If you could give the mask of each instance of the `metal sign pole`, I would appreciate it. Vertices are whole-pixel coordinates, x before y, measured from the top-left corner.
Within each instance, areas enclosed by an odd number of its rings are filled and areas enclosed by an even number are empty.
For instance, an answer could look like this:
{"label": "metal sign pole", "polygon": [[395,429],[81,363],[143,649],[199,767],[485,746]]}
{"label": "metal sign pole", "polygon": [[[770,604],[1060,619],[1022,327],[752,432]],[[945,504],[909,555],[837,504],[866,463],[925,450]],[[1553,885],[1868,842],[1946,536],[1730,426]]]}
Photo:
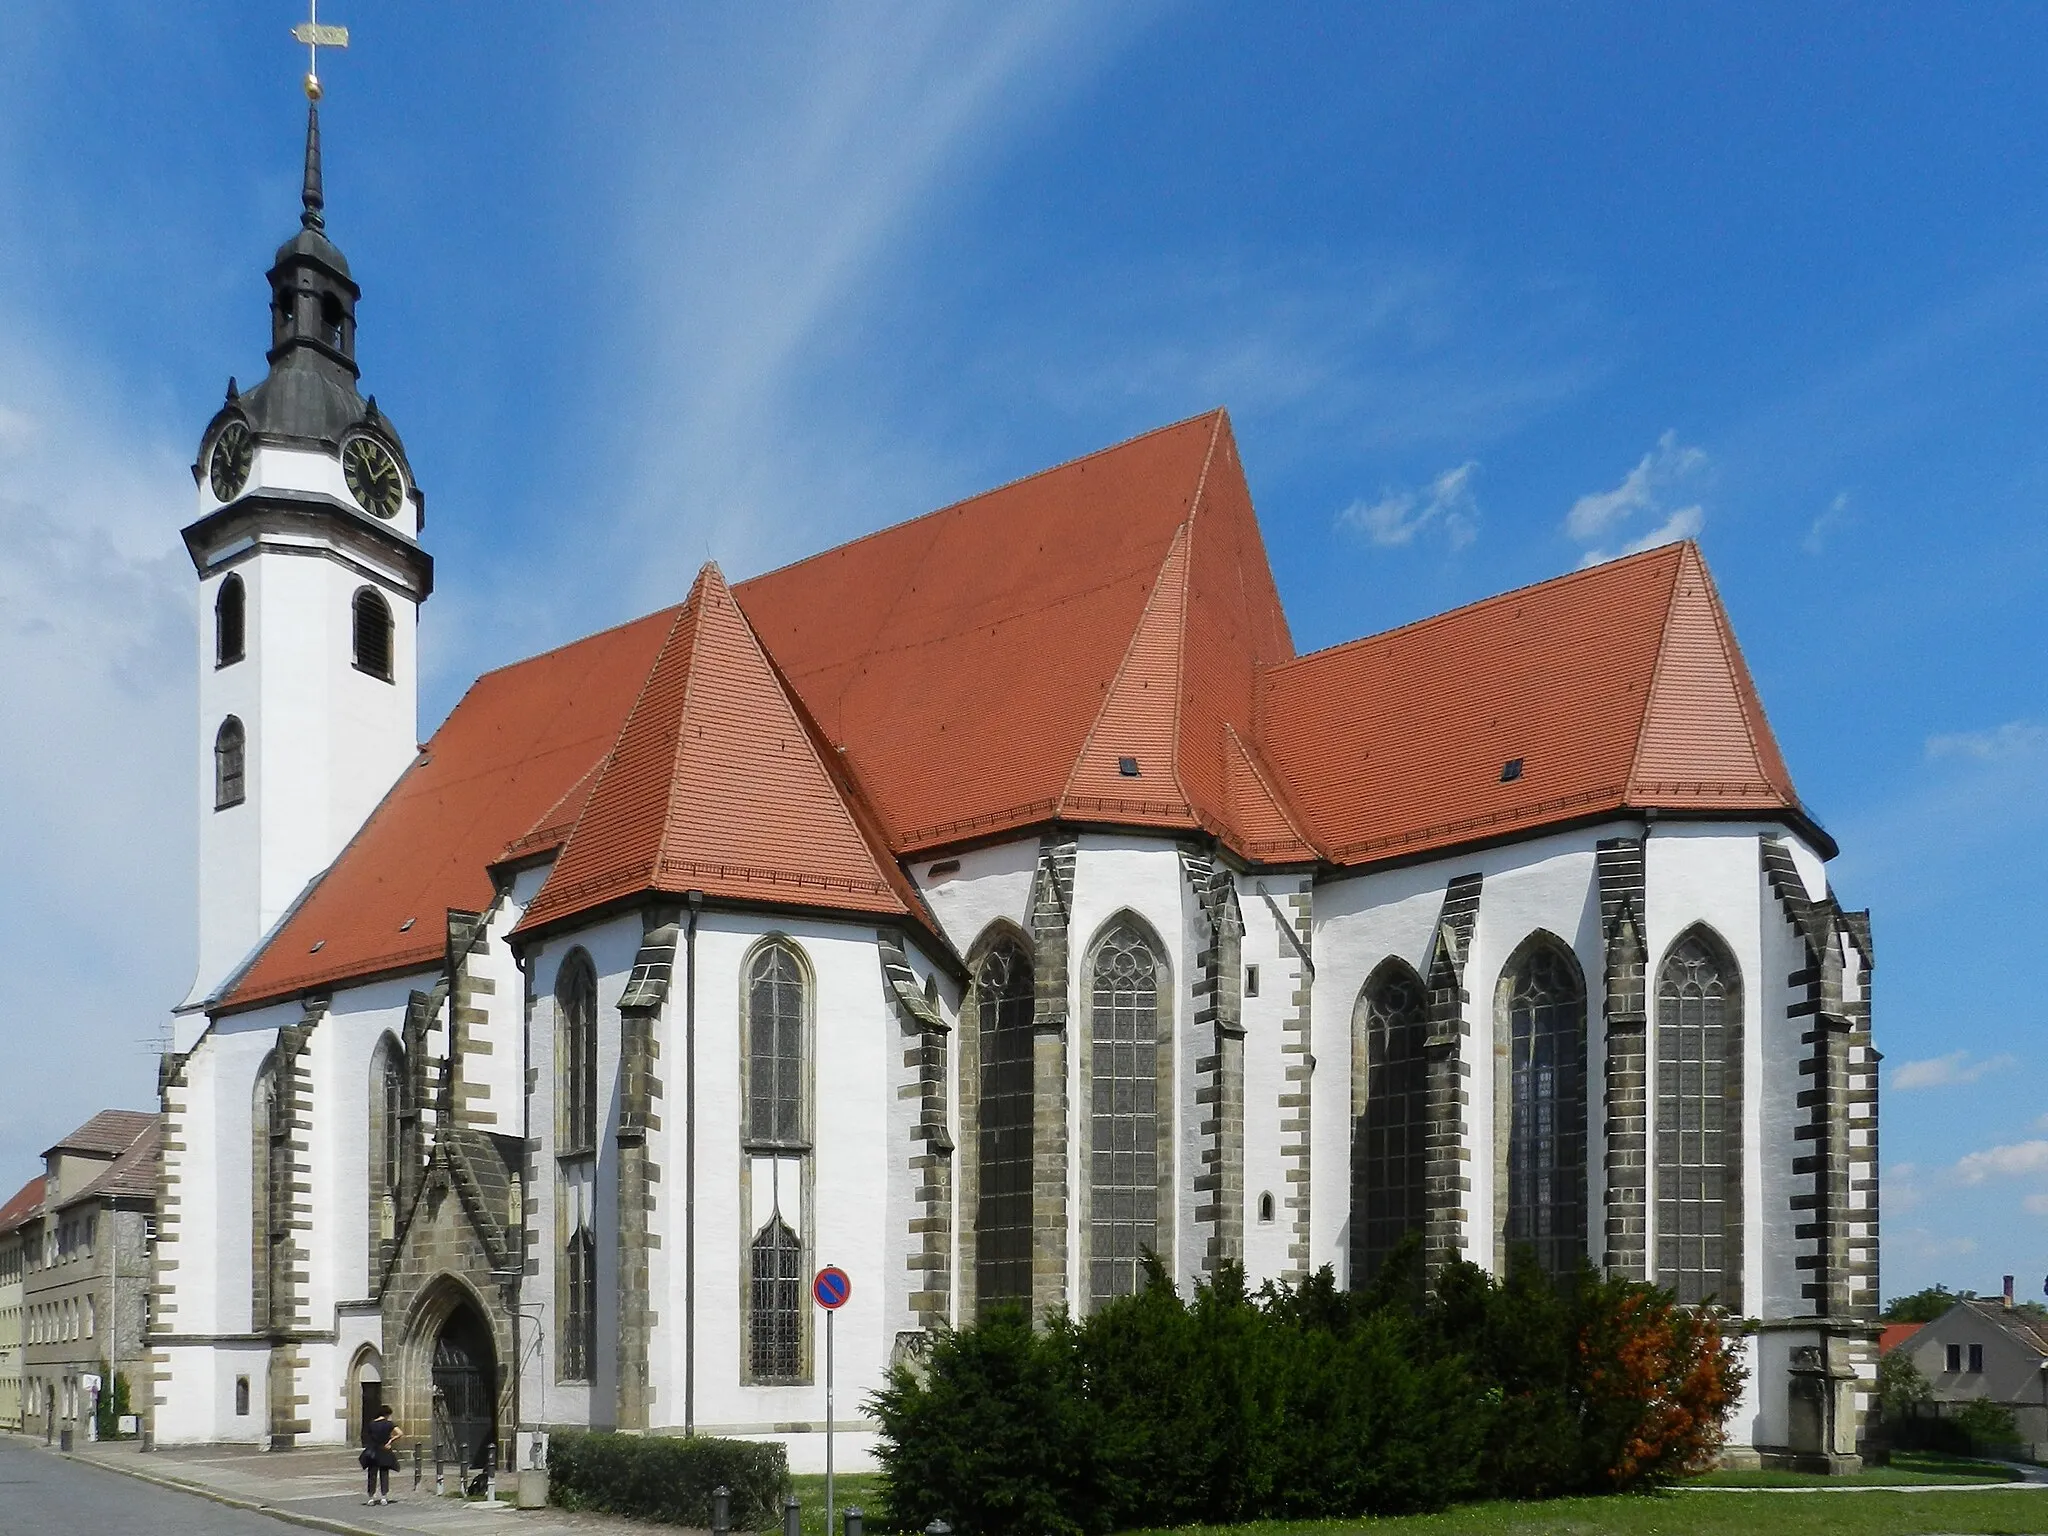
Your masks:
{"label": "metal sign pole", "polygon": [[826,1536],[832,1536],[834,1517],[834,1324],[837,1307],[826,1310]]}

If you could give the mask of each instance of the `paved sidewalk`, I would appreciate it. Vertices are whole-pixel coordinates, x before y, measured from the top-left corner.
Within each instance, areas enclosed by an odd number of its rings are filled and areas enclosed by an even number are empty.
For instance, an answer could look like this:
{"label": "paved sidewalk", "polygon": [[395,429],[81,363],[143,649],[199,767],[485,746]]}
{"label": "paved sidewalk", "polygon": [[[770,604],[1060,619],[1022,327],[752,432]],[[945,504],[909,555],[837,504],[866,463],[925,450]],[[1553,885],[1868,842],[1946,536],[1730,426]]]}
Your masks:
{"label": "paved sidewalk", "polygon": [[501,1536],[602,1536],[624,1536],[681,1530],[615,1517],[558,1510],[518,1511],[508,1502],[490,1505],[434,1496],[431,1465],[415,1495],[410,1461],[392,1476],[392,1504],[368,1508],[362,1504],[364,1477],[354,1450],[329,1447],[270,1453],[249,1447],[220,1446],[161,1449],[144,1454],[133,1441],[82,1445],[69,1459],[202,1495],[308,1527],[353,1536]]}

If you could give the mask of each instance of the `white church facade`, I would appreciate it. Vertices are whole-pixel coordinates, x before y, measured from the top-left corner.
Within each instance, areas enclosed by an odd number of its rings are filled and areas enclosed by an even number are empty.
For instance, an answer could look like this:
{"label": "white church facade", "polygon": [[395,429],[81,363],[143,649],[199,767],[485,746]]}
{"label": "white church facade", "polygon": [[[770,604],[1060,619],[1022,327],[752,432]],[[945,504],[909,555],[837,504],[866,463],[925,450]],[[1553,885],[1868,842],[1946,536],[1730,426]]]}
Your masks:
{"label": "white church facade", "polygon": [[1874,1380],[1879,1181],[1869,922],[1830,892],[1831,840],[1800,804],[1699,551],[1673,544],[1308,656],[1294,653],[1227,418],[1213,411],[732,587],[708,565],[681,604],[481,677],[426,744],[416,744],[417,611],[433,590],[421,494],[396,429],[356,384],[354,279],[326,233],[314,120],[301,229],[273,265],[269,376],[226,400],[202,436],[188,545],[201,586],[199,970],[161,1076],[165,1131],[148,1405],[158,1443],[339,1444],[384,1400],[412,1435],[471,1452],[531,1425],[780,1438],[798,1469],[823,1465],[823,1340],[808,1281],[827,1262],[854,1278],[837,1326],[839,1429],[869,1435],[859,1406],[894,1360],[1002,1303],[1083,1312],[1138,1285],[1147,1252],[1184,1288],[1234,1261],[1252,1279],[1365,1281],[1402,1238],[1497,1269],[1521,1242],[1555,1271],[1584,1259],[1753,1319],[1732,1455],[1853,1459]]}

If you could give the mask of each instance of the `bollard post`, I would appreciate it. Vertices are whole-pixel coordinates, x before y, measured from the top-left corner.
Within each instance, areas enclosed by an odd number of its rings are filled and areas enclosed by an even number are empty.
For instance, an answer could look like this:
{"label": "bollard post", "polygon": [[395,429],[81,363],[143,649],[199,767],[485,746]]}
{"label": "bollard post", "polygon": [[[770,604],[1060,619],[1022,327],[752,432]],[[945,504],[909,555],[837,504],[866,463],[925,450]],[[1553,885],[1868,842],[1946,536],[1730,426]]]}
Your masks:
{"label": "bollard post", "polygon": [[925,1529],[926,1536],[951,1536],[951,1526],[941,1518],[934,1518]]}
{"label": "bollard post", "polygon": [[864,1518],[862,1510],[857,1506],[849,1506],[845,1513],[844,1522],[845,1536],[864,1536]]}
{"label": "bollard post", "polygon": [[799,1499],[792,1493],[786,1497],[783,1514],[783,1536],[801,1536]]}
{"label": "bollard post", "polygon": [[435,1479],[435,1492],[437,1498],[445,1495],[445,1462],[442,1444],[437,1436],[434,1449]]}
{"label": "bollard post", "polygon": [[730,1536],[730,1499],[729,1488],[723,1484],[713,1489],[712,1500],[712,1518],[711,1529],[714,1536]]}
{"label": "bollard post", "polygon": [[485,1487],[485,1497],[487,1501],[495,1502],[497,1496],[496,1481],[498,1462],[498,1445],[493,1439],[485,1448],[483,1460]]}
{"label": "bollard post", "polygon": [[412,1487],[413,1493],[417,1495],[421,1487],[423,1475],[423,1459],[424,1447],[416,1442],[413,1448],[413,1472]]}

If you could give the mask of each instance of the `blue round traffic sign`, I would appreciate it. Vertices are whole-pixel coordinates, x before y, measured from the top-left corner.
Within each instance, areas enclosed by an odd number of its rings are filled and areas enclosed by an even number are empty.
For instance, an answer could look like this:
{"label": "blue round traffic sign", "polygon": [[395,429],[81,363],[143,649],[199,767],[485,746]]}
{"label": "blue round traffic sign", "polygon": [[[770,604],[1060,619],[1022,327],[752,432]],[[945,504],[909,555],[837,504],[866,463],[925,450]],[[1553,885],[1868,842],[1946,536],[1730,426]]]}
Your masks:
{"label": "blue round traffic sign", "polygon": [[836,1310],[845,1304],[850,1297],[851,1287],[850,1279],[844,1271],[835,1266],[828,1265],[818,1271],[813,1284],[813,1295],[819,1305],[829,1311]]}

